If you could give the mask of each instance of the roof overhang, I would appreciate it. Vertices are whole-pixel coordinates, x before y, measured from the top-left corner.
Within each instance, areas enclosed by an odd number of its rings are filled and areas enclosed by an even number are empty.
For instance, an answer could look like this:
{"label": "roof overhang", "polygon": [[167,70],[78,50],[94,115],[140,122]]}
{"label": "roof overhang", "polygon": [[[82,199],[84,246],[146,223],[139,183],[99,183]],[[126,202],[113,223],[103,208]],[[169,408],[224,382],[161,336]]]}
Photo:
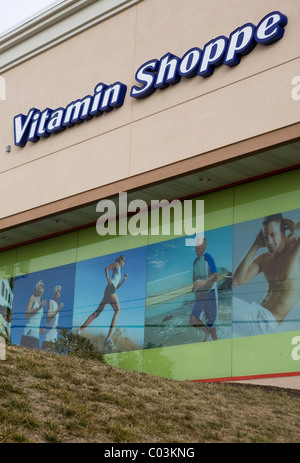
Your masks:
{"label": "roof overhang", "polygon": [[[172,165],[167,166],[158,171],[146,173],[142,175],[86,192],[74,197],[68,198],[28,211],[24,211],[17,215],[0,219],[0,251],[83,228],[95,225],[99,216],[96,207],[99,200],[106,198],[113,200],[118,208],[119,192],[126,192],[128,202],[137,199],[143,200],[150,206],[152,200],[164,200],[183,199],[200,196],[211,192],[230,187],[243,183],[257,180],[263,177],[277,174],[300,167],[300,137],[299,124],[289,129],[295,135],[289,139],[289,130],[284,131],[286,140],[281,136],[281,143],[276,140],[275,132],[272,137],[268,133],[268,139],[274,140],[274,145],[262,147],[266,140],[261,137],[251,140],[252,150],[247,151],[248,141],[232,146],[221,149],[219,153],[207,153],[208,160],[211,156],[211,164],[201,165],[201,160],[204,155]],[[238,153],[233,157],[226,159],[225,153]]]}

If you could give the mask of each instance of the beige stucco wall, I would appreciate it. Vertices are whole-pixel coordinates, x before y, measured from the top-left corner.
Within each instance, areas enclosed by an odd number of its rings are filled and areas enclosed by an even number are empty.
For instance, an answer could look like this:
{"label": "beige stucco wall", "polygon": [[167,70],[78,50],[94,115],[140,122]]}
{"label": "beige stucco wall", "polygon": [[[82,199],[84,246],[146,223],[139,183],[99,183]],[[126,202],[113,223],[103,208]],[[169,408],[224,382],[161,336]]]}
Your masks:
{"label": "beige stucco wall", "polygon": [[[0,189],[1,195],[0,218],[5,217],[125,178],[290,125],[300,121],[300,103],[291,98],[291,79],[300,73],[300,5],[298,0],[251,0],[244,2],[237,0],[146,0],[6,72],[6,101],[1,101],[0,126]],[[135,83],[135,73],[141,64],[170,52],[180,57],[192,47],[202,48],[204,44],[220,35],[228,36],[236,28],[248,22],[256,24],[267,14],[276,9],[287,15],[289,21],[284,38],[270,47],[259,45],[234,68],[220,66],[210,78],[183,79],[176,85],[156,92],[147,98],[138,101],[129,97],[130,89]],[[72,101],[92,93],[97,82],[109,84],[120,81],[128,86],[125,104],[120,108],[36,143],[28,142],[24,148],[15,147],[13,137],[13,117],[20,113],[26,114],[32,106],[39,109],[64,107]],[[4,152],[7,144],[13,145],[10,153]]]}

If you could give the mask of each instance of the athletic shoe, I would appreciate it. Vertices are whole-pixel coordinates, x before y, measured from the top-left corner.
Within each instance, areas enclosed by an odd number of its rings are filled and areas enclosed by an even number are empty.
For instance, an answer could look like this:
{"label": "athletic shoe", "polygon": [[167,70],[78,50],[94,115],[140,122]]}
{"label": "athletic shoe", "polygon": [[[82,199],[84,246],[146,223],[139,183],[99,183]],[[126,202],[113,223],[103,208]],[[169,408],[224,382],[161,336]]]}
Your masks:
{"label": "athletic shoe", "polygon": [[113,351],[117,350],[117,348],[113,342],[111,338],[107,338],[107,339],[104,344],[104,348],[108,350],[109,351]]}

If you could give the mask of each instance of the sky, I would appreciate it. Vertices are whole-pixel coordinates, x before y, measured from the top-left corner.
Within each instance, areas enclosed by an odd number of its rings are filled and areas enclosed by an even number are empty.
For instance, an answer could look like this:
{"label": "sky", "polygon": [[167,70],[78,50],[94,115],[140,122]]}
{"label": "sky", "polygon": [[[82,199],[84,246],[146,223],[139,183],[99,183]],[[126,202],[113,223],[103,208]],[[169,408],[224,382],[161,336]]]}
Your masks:
{"label": "sky", "polygon": [[27,19],[27,18],[37,14],[41,10],[48,7],[54,4],[61,3],[65,0],[0,0],[0,35],[3,35],[3,32],[8,30]]}

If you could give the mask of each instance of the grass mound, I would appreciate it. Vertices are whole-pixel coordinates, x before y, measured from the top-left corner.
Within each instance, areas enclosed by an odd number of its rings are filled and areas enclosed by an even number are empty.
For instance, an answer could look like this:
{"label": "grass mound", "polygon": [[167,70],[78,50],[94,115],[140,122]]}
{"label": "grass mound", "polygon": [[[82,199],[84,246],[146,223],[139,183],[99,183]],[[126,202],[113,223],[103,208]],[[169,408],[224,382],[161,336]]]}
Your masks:
{"label": "grass mound", "polygon": [[10,345],[6,352],[6,360],[1,361],[0,392],[0,443],[217,443],[268,443],[299,442],[300,414],[300,396],[297,391],[220,383],[216,384],[208,383],[179,382],[131,371],[122,370],[108,365],[98,359],[38,351]]}

